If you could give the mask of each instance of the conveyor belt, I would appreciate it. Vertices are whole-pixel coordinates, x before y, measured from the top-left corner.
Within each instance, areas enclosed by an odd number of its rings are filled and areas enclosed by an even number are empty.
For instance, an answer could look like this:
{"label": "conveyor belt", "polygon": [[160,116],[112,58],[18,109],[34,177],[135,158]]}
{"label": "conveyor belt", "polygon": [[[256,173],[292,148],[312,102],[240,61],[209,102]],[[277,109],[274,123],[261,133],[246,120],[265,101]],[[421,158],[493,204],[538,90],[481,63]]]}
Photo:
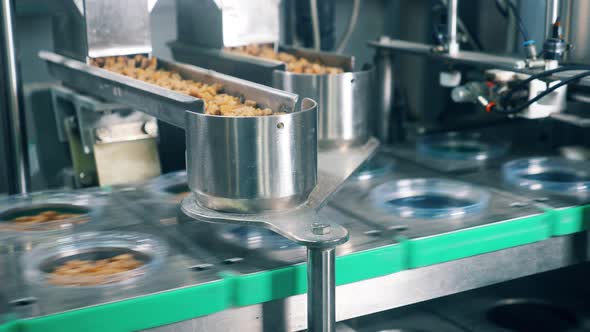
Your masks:
{"label": "conveyor belt", "polygon": [[[233,329],[258,330],[264,326],[283,326],[289,330],[305,329],[305,311],[306,271],[304,255],[296,250],[282,253],[260,250],[248,251],[210,235],[216,225],[190,223],[180,232],[176,226],[180,222],[177,205],[154,191],[139,188],[117,188],[111,191],[110,200],[99,222],[93,224],[97,230],[109,230],[143,232],[167,239],[173,249],[166,270],[139,286],[118,288],[114,291],[88,291],[35,287],[25,284],[17,287],[6,300],[34,297],[36,302],[22,306],[11,306],[16,323],[1,325],[0,329],[16,328],[20,331],[44,331],[55,328],[61,331],[103,331],[106,325],[110,331],[140,330],[185,321],[210,331]],[[576,263],[587,258],[586,248],[572,250],[586,233],[550,238],[550,231],[557,221],[541,209],[531,205],[518,208],[507,207],[511,196],[498,191],[493,191],[492,208],[497,209],[487,218],[464,222],[455,220],[445,221],[403,220],[405,227],[383,228],[388,219],[380,219],[361,206],[363,201],[350,194],[350,183],[334,199],[350,209],[326,207],[322,214],[347,226],[352,240],[338,248],[337,269],[337,319],[342,320],[455,293]],[[395,159],[393,177],[441,176],[437,173]],[[5,252],[0,256],[5,262],[18,258]],[[8,280],[25,280],[12,272]],[[361,213],[352,215],[353,203]],[[361,192],[367,188],[355,187]]]}

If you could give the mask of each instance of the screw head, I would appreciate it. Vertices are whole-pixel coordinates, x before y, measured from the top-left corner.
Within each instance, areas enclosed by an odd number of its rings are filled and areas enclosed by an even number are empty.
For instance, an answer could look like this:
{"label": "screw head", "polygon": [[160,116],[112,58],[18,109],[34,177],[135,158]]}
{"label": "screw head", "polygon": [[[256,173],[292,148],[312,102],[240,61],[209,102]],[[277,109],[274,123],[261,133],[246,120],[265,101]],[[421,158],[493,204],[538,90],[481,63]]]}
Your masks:
{"label": "screw head", "polygon": [[329,224],[319,223],[312,223],[312,233],[318,235],[325,235],[330,233],[331,229],[330,225]]}

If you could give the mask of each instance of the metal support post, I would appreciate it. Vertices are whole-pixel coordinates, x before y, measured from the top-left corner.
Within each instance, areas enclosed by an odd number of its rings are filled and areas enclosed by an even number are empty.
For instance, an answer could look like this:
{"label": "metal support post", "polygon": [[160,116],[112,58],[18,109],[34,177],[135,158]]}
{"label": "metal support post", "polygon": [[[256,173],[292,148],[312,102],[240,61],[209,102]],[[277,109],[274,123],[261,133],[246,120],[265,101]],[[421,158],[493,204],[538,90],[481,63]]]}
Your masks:
{"label": "metal support post", "polygon": [[558,0],[546,0],[546,15],[545,34],[545,38],[551,38],[552,36],[552,26],[558,18],[559,17],[560,7],[560,1]]}
{"label": "metal support post", "polygon": [[24,193],[28,192],[29,180],[27,149],[24,111],[21,98],[22,96],[22,83],[19,76],[14,35],[14,5],[13,0],[2,0],[1,16],[2,24],[3,61],[6,87],[7,109],[5,110],[7,116],[10,134],[12,165],[7,165],[12,171],[9,181],[9,193]]}
{"label": "metal support post", "polygon": [[308,273],[307,277],[308,281],[308,291],[307,295],[308,301],[308,330],[315,332],[335,332],[335,248],[318,248],[308,247],[307,251],[308,255]]}
{"label": "metal support post", "polygon": [[457,32],[458,10],[458,0],[449,0],[447,8],[448,12],[447,13],[447,22],[448,50],[449,54],[455,54],[459,52],[459,44],[457,38]]}

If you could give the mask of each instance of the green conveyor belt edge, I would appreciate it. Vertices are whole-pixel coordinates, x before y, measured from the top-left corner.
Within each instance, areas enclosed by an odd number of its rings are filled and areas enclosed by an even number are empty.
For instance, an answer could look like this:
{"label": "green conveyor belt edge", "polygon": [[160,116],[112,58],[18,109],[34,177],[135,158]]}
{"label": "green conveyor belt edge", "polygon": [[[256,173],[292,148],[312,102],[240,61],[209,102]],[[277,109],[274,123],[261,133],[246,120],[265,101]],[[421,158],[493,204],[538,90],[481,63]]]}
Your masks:
{"label": "green conveyor belt edge", "polygon": [[551,213],[543,213],[538,215],[483,225],[429,237],[420,238],[408,240],[409,244],[408,255],[409,268],[416,268],[450,261],[535,242],[545,240],[551,237]]}
{"label": "green conveyor belt edge", "polygon": [[160,326],[191,319],[227,309],[230,305],[227,282],[224,279],[192,287],[188,287],[136,298],[45,316],[14,321],[4,325],[8,327],[5,331],[1,325],[0,332],[96,332],[125,332],[141,330]]}
{"label": "green conveyor belt edge", "polygon": [[560,209],[549,210],[553,220],[551,232],[552,236],[566,235],[588,230],[590,229],[590,205],[582,205],[578,206]]}
{"label": "green conveyor belt edge", "polygon": [[[107,326],[109,331],[118,332],[138,330],[160,326],[198,317],[224,310],[230,307],[251,305],[305,293],[307,288],[305,263],[283,268],[245,275],[223,274],[223,280],[210,283],[102,305],[36,318],[10,321],[0,326],[0,332],[45,332],[104,331]],[[586,217],[590,210],[590,205],[548,211],[544,214],[485,225],[429,237],[401,240],[397,243],[378,248],[336,257],[336,284],[341,285],[386,275],[409,269],[436,264],[545,240],[553,236],[565,235],[590,229],[590,218]]]}

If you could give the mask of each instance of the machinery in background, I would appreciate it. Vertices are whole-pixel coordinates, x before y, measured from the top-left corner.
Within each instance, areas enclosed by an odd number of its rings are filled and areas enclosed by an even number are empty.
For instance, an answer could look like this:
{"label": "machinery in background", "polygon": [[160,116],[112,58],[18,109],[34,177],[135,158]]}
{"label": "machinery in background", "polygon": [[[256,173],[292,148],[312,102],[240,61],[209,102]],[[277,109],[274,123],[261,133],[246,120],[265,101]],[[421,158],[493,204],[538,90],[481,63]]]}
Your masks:
{"label": "machinery in background", "polygon": [[[319,111],[318,136],[320,148],[328,148],[364,145],[371,135],[369,128],[368,117],[374,103],[373,85],[375,73],[371,65],[359,66],[354,57],[333,52],[320,51],[318,47],[311,49],[303,49],[290,46],[280,45],[279,24],[279,0],[256,1],[257,6],[250,3],[240,5],[210,0],[196,2],[187,0],[178,0],[177,9],[178,39],[169,44],[175,59],[297,94],[302,98],[311,98],[317,102]],[[342,69],[344,73],[318,74],[297,73],[288,71],[285,62],[233,52],[229,48],[237,45],[274,45],[275,51]],[[265,28],[265,34],[257,33],[260,28]],[[257,10],[260,6],[266,7],[264,11]]]}
{"label": "machinery in background", "polygon": [[103,186],[140,182],[160,175],[161,171],[156,141],[158,136],[158,126],[155,118],[138,111],[133,110],[125,106],[101,102],[94,98],[82,95],[62,86],[54,86],[52,90],[52,105],[55,115],[59,141],[68,143],[76,182],[76,187]]}
{"label": "machinery in background", "polygon": [[[464,41],[469,41],[472,45],[473,37],[462,23],[458,15],[459,0],[442,1],[447,10],[446,33],[440,33],[439,44],[432,45],[392,39],[385,37],[377,41],[370,41],[369,46],[376,48],[378,72],[388,72],[377,81],[380,101],[378,123],[382,128],[376,132],[386,142],[391,142],[393,138],[390,128],[404,129],[399,123],[404,121],[403,115],[398,112],[392,113],[394,90],[393,69],[397,54],[410,54],[428,58],[442,63],[439,79],[441,87],[450,88],[452,100],[457,103],[473,103],[479,105],[478,109],[504,116],[532,119],[550,118],[577,126],[584,127],[590,123],[584,116],[571,112],[567,102],[568,86],[590,86],[590,67],[584,64],[577,64],[569,62],[567,54],[570,50],[575,50],[575,44],[568,44],[567,37],[571,35],[575,42],[585,43],[576,32],[583,26],[572,12],[572,6],[579,8],[579,4],[574,1],[545,1],[546,15],[545,24],[535,26],[544,30],[542,48],[538,51],[534,40],[532,40],[521,18],[522,13],[511,1],[497,1],[499,7],[503,2],[508,16],[515,17],[522,36],[522,57],[489,54],[481,51],[462,50],[460,44]],[[463,82],[462,73],[467,72],[468,82]],[[579,61],[580,57],[578,52],[570,59]],[[482,115],[479,125],[485,125],[486,120]],[[497,117],[488,116],[488,122],[497,120]],[[460,121],[457,116],[456,126],[460,126]],[[474,80],[470,77],[482,78]],[[380,119],[388,119],[385,123]]]}
{"label": "machinery in background", "polygon": [[[159,134],[157,119],[185,131],[187,170],[132,185],[8,197],[0,202],[0,262],[0,308],[8,308],[0,314],[0,328],[23,330],[58,327],[66,332],[90,329],[177,331],[271,330],[366,331],[395,328],[470,331],[453,320],[469,320],[464,314],[444,309],[457,303],[441,299],[438,311],[388,310],[586,261],[590,178],[587,163],[533,157],[555,153],[551,144],[521,138],[534,127],[547,127],[537,119],[562,117],[569,108],[565,82],[588,83],[558,65],[568,47],[558,28],[549,35],[540,56],[526,37],[525,57],[506,57],[462,50],[461,43],[468,38],[457,14],[458,1],[443,1],[448,9],[448,34],[440,33],[437,46],[383,39],[376,43],[375,69],[357,67],[353,56],[280,46],[280,1],[177,0],[178,39],[170,44],[174,58],[200,67],[158,59],[158,69],[173,71],[191,81],[223,84],[224,91],[285,114],[256,118],[207,116],[201,100],[92,66],[91,58],[113,55],[151,55],[149,15],[153,1],[61,1],[63,19],[56,27],[55,51],[38,54],[64,86],[52,87],[50,99],[55,111],[56,139],[68,143],[68,151],[58,151],[72,159],[77,185],[108,184],[132,179],[140,180],[160,173],[155,144]],[[493,115],[484,114],[487,128],[432,135],[418,124],[416,141],[382,146],[377,155],[354,172],[378,147],[369,130],[369,115],[384,143],[403,139],[404,120],[396,112],[395,56],[400,51],[444,61],[436,81],[458,103],[480,105],[517,128],[489,127]],[[51,271],[69,259],[94,259],[121,254],[134,254],[144,265],[96,287],[74,278],[75,285],[64,287],[51,284]],[[284,63],[232,53],[225,47],[264,43],[279,50],[342,67],[347,73],[332,75],[307,75],[288,72]],[[500,301],[477,301],[498,306],[493,319],[468,322],[483,332],[505,325],[513,301]],[[74,216],[46,224],[15,228],[15,219],[49,209]],[[375,111],[372,85],[379,93]],[[222,75],[212,69],[262,84]],[[487,307],[472,308],[479,316]],[[462,86],[463,71],[471,74]],[[558,21],[551,11],[550,26]],[[588,136],[576,136],[582,143]]]}

